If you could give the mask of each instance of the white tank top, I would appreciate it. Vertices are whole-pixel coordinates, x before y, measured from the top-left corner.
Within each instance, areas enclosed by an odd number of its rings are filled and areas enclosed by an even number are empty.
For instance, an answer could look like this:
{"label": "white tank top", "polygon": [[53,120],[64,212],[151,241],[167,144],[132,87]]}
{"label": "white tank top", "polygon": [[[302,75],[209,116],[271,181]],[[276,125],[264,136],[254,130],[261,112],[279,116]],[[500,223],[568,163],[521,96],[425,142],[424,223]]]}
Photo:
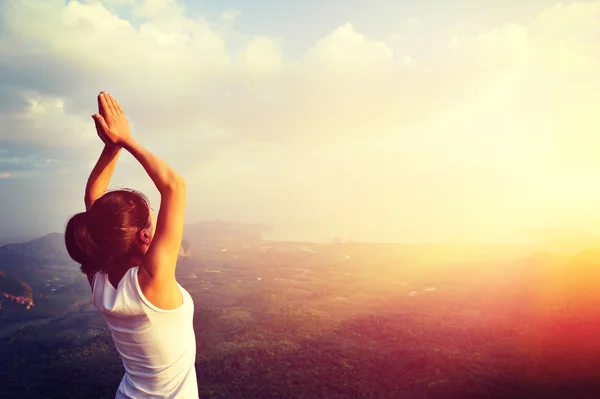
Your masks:
{"label": "white tank top", "polygon": [[194,304],[191,295],[178,284],[183,296],[182,306],[172,310],[162,310],[153,305],[144,297],[137,279],[138,266],[128,270],[115,289],[109,281],[108,275],[99,272],[94,275],[92,283],[92,303],[103,315],[111,331],[116,348],[121,356],[125,371],[115,397],[117,399],[131,398],[198,399],[198,388],[195,368],[196,344],[193,323]]}

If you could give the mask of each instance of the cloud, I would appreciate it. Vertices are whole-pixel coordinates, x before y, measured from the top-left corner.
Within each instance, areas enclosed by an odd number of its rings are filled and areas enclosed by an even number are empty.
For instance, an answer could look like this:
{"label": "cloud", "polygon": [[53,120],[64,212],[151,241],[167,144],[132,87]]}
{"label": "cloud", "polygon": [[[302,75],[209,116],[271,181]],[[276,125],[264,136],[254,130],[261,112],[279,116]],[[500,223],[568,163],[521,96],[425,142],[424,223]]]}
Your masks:
{"label": "cloud", "polygon": [[284,61],[281,52],[280,45],[277,41],[265,36],[255,36],[250,41],[242,50],[240,53],[240,62],[245,70],[260,74],[261,72],[270,73],[276,73],[283,65]]}
{"label": "cloud", "polygon": [[318,68],[322,68],[321,72],[326,72],[333,71],[337,73],[342,72],[372,72],[376,71],[380,68],[388,68],[392,63],[394,58],[393,51],[383,43],[368,39],[365,35],[355,30],[352,24],[349,22],[332,31],[332,32],[317,42],[313,47],[308,50],[304,60],[309,65]]}
{"label": "cloud", "polygon": [[400,61],[403,66],[408,67],[412,67],[416,65],[417,63],[417,61],[413,58],[407,55],[405,55],[401,57]]}
{"label": "cloud", "polygon": [[[145,136],[161,142],[163,131],[198,146],[225,147],[239,140],[303,140],[308,143],[337,141],[341,136],[358,137],[387,134],[426,121],[441,112],[469,101],[477,101],[479,95],[510,74],[523,76],[539,67],[562,65],[598,65],[592,50],[597,42],[588,40],[568,51],[568,44],[578,43],[598,30],[593,19],[599,2],[569,6],[559,6],[543,11],[530,27],[509,24],[466,38],[454,38],[447,53],[430,60],[418,60],[408,54],[395,54],[391,47],[360,32],[349,22],[335,28],[312,46],[298,59],[284,59],[281,40],[264,36],[246,36],[240,50],[236,52],[218,30],[224,22],[233,27],[241,12],[233,9],[225,10],[213,23],[204,17],[187,17],[181,4],[173,0],[78,2],[7,1],[4,12],[4,28],[0,46],[0,63],[9,76],[24,75],[3,98],[24,105],[26,111],[7,110],[3,121],[13,127],[1,135],[2,140],[64,145],[80,137],[91,137],[89,116],[95,105],[94,94],[101,89],[111,90],[120,98],[133,123]],[[128,21],[111,11],[111,7],[125,7],[135,19]],[[553,51],[550,45],[558,38],[565,46]],[[560,38],[565,29],[570,29],[569,41]],[[46,65],[46,76],[41,76],[38,65]],[[42,132],[44,125],[61,133]],[[412,17],[408,22],[414,26],[421,20]]]}
{"label": "cloud", "polygon": [[[63,118],[62,126],[71,125],[70,132],[85,132],[80,123],[87,120],[94,103],[92,94],[101,89],[110,89],[120,98],[134,125],[148,138],[160,141],[167,130],[173,139],[186,140],[188,146],[206,150],[201,159],[240,140],[296,140],[306,138],[305,142],[329,141],[329,130],[334,141],[346,129],[355,130],[358,125],[341,114],[365,115],[369,110],[363,108],[364,99],[371,95],[369,74],[384,72],[389,76],[393,69],[415,64],[409,56],[396,61],[392,52],[385,44],[368,39],[349,23],[337,28],[310,48],[299,62],[283,59],[280,40],[262,36],[249,36],[235,57],[212,23],[201,17],[193,19],[186,17],[178,3],[167,1],[150,3],[136,2],[118,3],[130,7],[134,16],[150,19],[137,25],[112,13],[99,2],[48,2],[43,8],[34,7],[34,1],[14,2],[5,14],[2,61],[8,71],[27,71],[29,88],[46,101],[63,101],[60,107],[55,104],[44,116],[30,117],[29,133],[19,135],[18,142],[30,140],[50,145],[61,145],[74,135],[62,135],[66,140],[59,141],[49,138],[60,134],[39,131],[49,118]],[[42,80],[35,65],[47,64],[51,78]],[[389,91],[382,75],[375,83],[375,90]],[[350,87],[342,78],[349,74],[361,80]],[[16,44],[23,41],[34,43],[36,50],[25,50]],[[17,129],[25,130],[21,122],[27,118],[20,117],[10,122]],[[238,12],[226,10],[224,18],[232,23]],[[28,21],[35,29],[26,29],[21,21]],[[32,104],[26,97],[28,112],[32,113]],[[375,113],[389,114],[391,110],[376,111],[373,103]],[[327,81],[332,72],[338,77]],[[21,96],[31,97],[28,91]],[[47,80],[57,83],[48,85]]]}
{"label": "cloud", "polygon": [[12,174],[9,172],[0,172],[0,179],[7,179],[12,177]]}
{"label": "cloud", "polygon": [[[530,201],[563,195],[559,201],[572,201],[559,191],[571,186],[557,182],[559,172],[577,179],[579,188],[585,180],[580,170],[597,164],[595,150],[600,144],[595,106],[600,92],[600,1],[576,3],[543,9],[534,20],[503,24],[472,35],[442,38],[449,45],[433,54],[412,54],[405,42],[418,39],[399,32],[386,42],[360,30],[352,21],[336,26],[297,55],[290,55],[284,39],[241,31],[237,25],[241,12],[230,8],[211,17],[189,15],[182,3],[171,0],[50,1],[8,0],[1,5],[0,69],[6,78],[0,87],[0,146],[43,148],[54,153],[35,156],[43,165],[74,169],[77,160],[86,168],[98,144],[90,114],[95,112],[97,91],[108,90],[115,94],[129,115],[135,135],[205,187],[218,191],[225,177],[233,184],[214,197],[216,210],[225,197],[238,198],[257,186],[272,191],[275,178],[285,181],[278,195],[294,192],[299,199],[308,185],[316,190],[332,185],[319,198],[328,197],[333,204],[354,196],[367,202],[366,194],[353,192],[353,178],[374,186],[373,197],[384,198],[390,211],[406,198],[397,192],[386,194],[386,184],[396,187],[418,177],[449,189],[444,195],[423,183],[417,196],[441,198],[434,205],[442,212],[462,207],[460,196],[468,194],[473,219],[487,211],[482,203],[497,204],[504,189],[510,193],[531,192]],[[408,29],[422,25],[418,18],[407,20]],[[452,185],[463,187],[461,181],[472,182],[464,191],[452,190]],[[513,214],[528,216],[523,207],[501,204],[519,208]],[[264,199],[261,191],[254,200],[257,208]],[[357,201],[345,211],[360,211]],[[44,159],[60,159],[57,164]]]}
{"label": "cloud", "polygon": [[600,43],[597,39],[600,35],[600,25],[598,21],[600,17],[600,2],[595,1],[591,2],[580,2],[568,5],[558,4],[542,11],[534,22],[533,27],[539,34],[536,42],[539,59],[547,65],[560,73],[586,72],[597,71],[600,63]]}
{"label": "cloud", "polygon": [[[227,9],[214,24],[202,17],[192,18],[185,16],[185,10],[175,1],[68,2],[50,1],[39,7],[38,1],[11,1],[4,14],[5,24],[0,61],[10,74],[25,73],[28,77],[20,88],[27,103],[29,115],[33,112],[31,96],[39,96],[50,111],[27,119],[23,115],[11,122],[15,129],[25,130],[23,120],[30,122],[29,132],[14,140],[43,142],[47,145],[63,144],[76,136],[75,131],[93,137],[83,128],[94,105],[93,95],[101,89],[112,90],[120,99],[134,123],[145,136],[161,141],[164,130],[198,147],[216,150],[239,140],[303,140],[308,143],[337,141],[341,136],[352,137],[383,134],[430,116],[442,107],[462,100],[453,83],[432,80],[422,71],[407,73],[405,69],[419,64],[408,54],[396,55],[385,43],[370,39],[349,22],[334,29],[308,49],[299,60],[284,60],[280,41],[266,36],[248,36],[236,57],[216,27],[224,19],[232,26],[240,12]],[[133,23],[111,12],[105,5],[128,7],[134,18],[144,18],[144,22]],[[40,128],[52,118],[72,133],[40,133]],[[470,47],[461,57],[464,62],[475,65]],[[47,64],[48,78],[41,79],[37,65]],[[490,36],[484,36],[473,41],[492,43]],[[501,35],[496,42],[511,42]],[[506,58],[514,47],[507,46]],[[428,101],[434,95],[440,103]],[[481,53],[478,57],[487,58],[489,53]],[[24,42],[33,43],[28,47],[20,46]],[[444,66],[435,68],[442,74]],[[66,139],[56,141],[58,135]]]}
{"label": "cloud", "polygon": [[231,8],[222,12],[220,16],[219,21],[223,24],[228,27],[230,27],[234,25],[236,21],[241,15],[242,14],[240,10],[232,8]]}
{"label": "cloud", "polygon": [[[81,147],[67,146],[62,147],[56,146],[48,147],[35,144],[9,143],[5,142],[0,149],[0,171],[10,173],[13,178],[32,178],[45,180],[50,179],[59,174],[66,174],[80,170],[86,167],[84,163],[86,151],[82,151]],[[98,146],[95,146],[94,151],[97,157]],[[89,173],[90,169],[84,169],[85,173]]]}
{"label": "cloud", "polygon": [[406,22],[406,23],[409,27],[414,28],[422,26],[423,22],[422,22],[421,18],[417,17],[410,17]]}
{"label": "cloud", "polygon": [[21,144],[36,144],[43,143],[48,146],[63,147],[78,147],[92,140],[97,140],[94,127],[89,122],[76,115],[68,114],[65,110],[65,101],[59,97],[43,96],[36,92],[23,92],[23,98],[27,104],[21,112],[9,114],[0,113],[0,123],[4,126],[2,138],[4,143]]}

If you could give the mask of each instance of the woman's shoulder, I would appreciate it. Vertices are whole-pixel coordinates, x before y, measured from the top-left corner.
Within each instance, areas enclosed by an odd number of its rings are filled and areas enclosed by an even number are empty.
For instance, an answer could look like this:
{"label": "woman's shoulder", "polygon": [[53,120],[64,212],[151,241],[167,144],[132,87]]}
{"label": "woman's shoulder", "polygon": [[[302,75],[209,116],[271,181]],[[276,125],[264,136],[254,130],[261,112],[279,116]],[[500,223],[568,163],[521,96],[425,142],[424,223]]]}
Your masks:
{"label": "woman's shoulder", "polygon": [[96,277],[100,271],[98,271],[94,272],[86,273],[86,276],[90,285],[93,291],[94,282]]}

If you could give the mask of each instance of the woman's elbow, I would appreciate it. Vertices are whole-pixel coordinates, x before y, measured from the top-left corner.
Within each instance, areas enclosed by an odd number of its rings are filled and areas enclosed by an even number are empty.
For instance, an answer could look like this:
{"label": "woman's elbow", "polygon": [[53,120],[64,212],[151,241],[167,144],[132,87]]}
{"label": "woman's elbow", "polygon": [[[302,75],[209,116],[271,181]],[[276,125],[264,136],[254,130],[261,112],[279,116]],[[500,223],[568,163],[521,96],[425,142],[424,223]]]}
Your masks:
{"label": "woman's elbow", "polygon": [[169,182],[166,186],[165,189],[166,192],[184,191],[186,187],[186,183],[184,178],[178,175],[175,175]]}
{"label": "woman's elbow", "polygon": [[186,181],[185,180],[182,176],[178,175],[177,174],[174,180],[173,178],[173,184],[176,190],[177,189],[185,189],[186,185]]}

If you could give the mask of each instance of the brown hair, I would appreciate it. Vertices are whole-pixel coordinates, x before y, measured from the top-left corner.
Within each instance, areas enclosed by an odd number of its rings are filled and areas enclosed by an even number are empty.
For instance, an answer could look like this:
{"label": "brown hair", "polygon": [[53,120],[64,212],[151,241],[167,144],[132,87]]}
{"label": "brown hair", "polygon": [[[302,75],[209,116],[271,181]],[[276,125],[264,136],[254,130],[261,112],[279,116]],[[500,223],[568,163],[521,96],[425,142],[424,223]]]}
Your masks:
{"label": "brown hair", "polygon": [[67,250],[72,259],[81,264],[81,271],[86,274],[94,274],[98,271],[107,273],[118,265],[126,264],[136,255],[137,247],[137,237],[140,230],[150,226],[148,197],[137,191],[129,189],[121,189],[108,192],[94,202],[88,211],[79,213],[70,218],[66,225],[65,234],[65,242]]}

